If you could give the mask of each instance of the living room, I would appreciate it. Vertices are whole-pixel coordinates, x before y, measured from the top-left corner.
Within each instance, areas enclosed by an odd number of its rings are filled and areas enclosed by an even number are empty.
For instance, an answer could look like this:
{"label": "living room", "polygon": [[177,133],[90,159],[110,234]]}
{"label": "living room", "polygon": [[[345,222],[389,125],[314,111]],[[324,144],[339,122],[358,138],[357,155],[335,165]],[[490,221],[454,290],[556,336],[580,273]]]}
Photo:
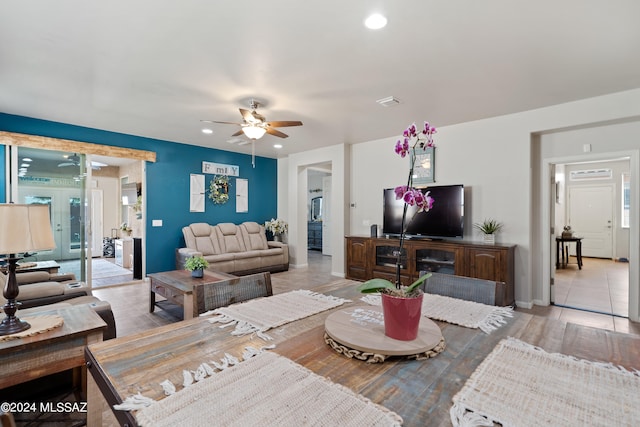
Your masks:
{"label": "living room", "polygon": [[[406,183],[407,161],[392,152],[406,125],[429,120],[435,127],[434,185],[464,184],[465,190],[464,240],[479,240],[473,224],[490,217],[505,223],[497,242],[515,245],[515,300],[519,308],[550,305],[555,261],[555,235],[560,234],[554,219],[555,164],[597,163],[625,158],[629,165],[631,195],[628,252],[617,256],[629,260],[628,318],[640,322],[640,191],[637,180],[640,175],[640,89],[636,23],[628,22],[638,6],[627,3],[600,10],[601,20],[591,20],[586,6],[577,1],[562,7],[549,3],[522,6],[526,11],[472,8],[470,22],[457,10],[414,2],[409,10],[418,11],[415,24],[407,23],[407,4],[396,18],[406,28],[391,41],[384,40],[384,32],[364,33],[359,15],[333,3],[320,7],[325,14],[338,10],[339,37],[318,31],[316,21],[292,4],[293,11],[283,22],[263,5],[255,4],[266,20],[250,15],[243,31],[223,25],[238,13],[237,6],[208,7],[198,13],[186,6],[171,19],[151,5],[149,15],[112,10],[107,14],[125,27],[115,34],[100,26],[104,38],[114,37],[113,44],[128,45],[126,36],[141,43],[128,53],[109,45],[109,55],[94,63],[93,51],[102,52],[102,43],[86,49],[76,41],[89,38],[86,27],[76,27],[71,38],[57,32],[65,23],[60,11],[43,9],[31,23],[29,10],[4,6],[2,53],[18,71],[0,85],[0,158],[24,135],[154,152],[155,160],[146,162],[144,196],[144,275],[174,269],[175,249],[184,245],[180,228],[195,222],[260,222],[278,217],[288,221],[291,269],[308,266],[308,172],[321,164],[331,166],[331,275],[345,277],[345,235],[369,235],[371,224],[382,224],[382,190]],[[216,205],[206,199],[204,212],[190,212],[190,174],[205,174],[207,186],[213,175],[203,173],[202,162],[239,166],[239,178],[248,180],[248,212],[237,213],[235,203]],[[258,111],[273,120],[303,120],[304,126],[288,128],[283,149],[273,149],[274,135],[242,145],[227,142],[238,127],[215,124],[213,137],[201,134],[202,120],[239,121],[238,108],[247,108],[246,101],[253,96],[269,101]],[[177,33],[211,27],[216,52],[200,62],[183,49],[169,50],[172,54],[143,65],[141,58],[173,47],[169,40]],[[268,45],[274,51],[283,45],[298,53],[271,71],[260,68]],[[167,25],[164,34],[156,31],[158,45],[133,30],[135,21],[150,27],[155,19]],[[56,83],[27,58],[27,51],[40,52],[49,69],[66,69]],[[99,84],[63,94],[51,92],[55,86],[88,80],[95,67]],[[0,202],[11,200],[6,161],[0,165]],[[305,69],[329,76],[334,84],[320,86],[309,79]],[[292,29],[271,38],[268,17]],[[85,55],[85,62],[61,55],[69,44]],[[381,108],[374,101],[394,94],[402,103]],[[433,43],[439,48],[408,66],[405,58],[419,55]],[[119,69],[138,68],[142,74],[129,82]],[[209,78],[217,63],[232,64],[243,63]],[[211,40],[192,45],[193,51],[208,52]],[[237,49],[221,45],[220,39],[232,40],[237,35]],[[60,63],[43,53],[46,48],[63,58]],[[124,96],[137,89],[145,95],[135,100]],[[306,34],[305,47],[288,41]],[[172,95],[177,92],[191,94],[183,103]],[[174,67],[184,70],[179,78],[169,79]],[[535,57],[539,65],[523,65],[528,56]],[[146,113],[161,104],[160,114],[152,117]],[[583,56],[571,55],[587,47],[593,50]],[[172,111],[187,103],[189,113]],[[347,15],[356,24],[345,31]],[[478,57],[488,48],[490,61]],[[95,11],[81,8],[92,20]],[[88,103],[80,94],[95,94]],[[25,22],[26,28],[19,28],[12,20]],[[546,24],[554,30],[541,35]],[[248,51],[254,43],[263,50]],[[310,144],[316,138],[323,138],[322,144]],[[387,5],[390,13],[401,6]],[[367,9],[363,1],[354,8]],[[394,80],[404,80],[397,90]],[[447,24],[458,31],[445,31]],[[51,22],[42,15],[52,13]]]}

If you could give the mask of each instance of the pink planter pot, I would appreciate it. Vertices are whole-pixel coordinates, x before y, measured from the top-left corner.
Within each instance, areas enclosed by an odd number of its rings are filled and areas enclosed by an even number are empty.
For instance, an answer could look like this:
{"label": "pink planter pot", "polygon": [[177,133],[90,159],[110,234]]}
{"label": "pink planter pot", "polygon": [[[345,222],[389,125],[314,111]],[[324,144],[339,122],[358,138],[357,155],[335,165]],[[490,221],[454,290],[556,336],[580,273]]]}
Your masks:
{"label": "pink planter pot", "polygon": [[385,294],[382,294],[382,305],[384,317],[385,335],[391,338],[404,341],[410,341],[416,339],[418,332],[420,323],[423,295],[421,292],[418,298],[409,298],[397,297]]}

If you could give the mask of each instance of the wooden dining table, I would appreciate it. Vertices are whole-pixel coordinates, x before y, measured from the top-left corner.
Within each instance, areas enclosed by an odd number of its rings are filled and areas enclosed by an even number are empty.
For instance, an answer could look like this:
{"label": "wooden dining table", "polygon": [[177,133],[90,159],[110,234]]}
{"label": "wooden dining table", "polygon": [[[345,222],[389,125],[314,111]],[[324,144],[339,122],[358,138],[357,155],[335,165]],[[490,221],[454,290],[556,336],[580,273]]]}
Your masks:
{"label": "wooden dining table", "polygon": [[[640,369],[640,336],[593,328],[517,311],[502,327],[489,334],[473,329],[437,321],[446,342],[445,351],[426,360],[388,359],[384,363],[372,364],[340,355],[324,342],[324,325],[326,317],[335,311],[363,304],[354,286],[335,288],[328,285],[315,291],[352,300],[345,305],[295,321],[268,331],[273,340],[266,342],[255,336],[232,336],[228,328],[222,328],[203,317],[183,321],[149,330],[144,332],[91,345],[85,351],[88,367],[88,426],[137,425],[132,412],[112,410],[111,406],[139,393],[154,400],[164,399],[164,393],[159,383],[168,378],[181,390],[184,369],[195,370],[201,362],[218,361],[227,353],[239,357],[248,345],[257,348],[275,343],[273,351],[336,383],[341,384],[400,415],[406,426],[451,426],[449,412],[453,398],[476,368],[503,338],[514,337],[544,349],[590,360],[608,362],[630,369]],[[239,411],[251,408],[238,407]]]}

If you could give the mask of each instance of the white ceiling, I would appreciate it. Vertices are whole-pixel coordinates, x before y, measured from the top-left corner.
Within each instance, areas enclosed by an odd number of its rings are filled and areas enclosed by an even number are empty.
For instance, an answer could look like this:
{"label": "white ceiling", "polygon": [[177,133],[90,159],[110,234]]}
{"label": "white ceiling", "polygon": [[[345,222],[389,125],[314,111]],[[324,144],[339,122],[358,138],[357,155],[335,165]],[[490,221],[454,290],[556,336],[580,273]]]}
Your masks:
{"label": "white ceiling", "polygon": [[[248,108],[251,97],[265,103],[258,111],[269,120],[302,120],[305,126],[279,129],[290,135],[286,140],[267,135],[256,143],[256,154],[273,158],[337,143],[354,143],[399,135],[408,124],[425,120],[441,126],[526,110],[640,87],[640,2],[636,0],[549,0],[527,1],[501,0],[409,0],[401,1],[329,0],[311,3],[291,0],[256,1],[159,0],[114,1],[46,0],[0,2],[0,112],[245,153],[250,153],[251,144],[240,146],[226,142],[239,128],[233,125],[214,125],[212,135],[201,134],[201,119],[240,121],[239,107]],[[372,11],[382,11],[388,18],[388,27],[374,32],[365,28],[362,21]],[[381,107],[374,101],[393,95],[403,103],[393,107]],[[276,142],[284,143],[281,150],[272,147]]]}

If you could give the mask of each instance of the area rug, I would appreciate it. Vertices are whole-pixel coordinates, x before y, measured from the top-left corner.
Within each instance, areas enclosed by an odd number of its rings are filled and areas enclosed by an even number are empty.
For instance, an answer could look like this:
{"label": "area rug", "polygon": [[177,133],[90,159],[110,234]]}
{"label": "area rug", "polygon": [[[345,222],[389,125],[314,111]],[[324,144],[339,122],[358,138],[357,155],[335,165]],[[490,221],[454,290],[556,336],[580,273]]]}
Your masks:
{"label": "area rug", "polygon": [[[132,275],[132,271],[121,267],[114,263],[101,258],[92,259],[92,278],[97,279],[119,276]],[[76,278],[80,279],[80,265],[79,260],[72,260],[70,261],[58,261],[61,272],[72,273],[76,275]]]}
{"label": "area rug", "polygon": [[637,401],[640,394],[640,374],[607,364],[578,359],[557,353],[550,353],[514,338],[509,338],[501,341],[473,373],[464,386],[453,398],[454,404],[450,411],[453,426],[493,426],[495,422],[505,426],[539,426],[543,425],[564,426],[636,426],[640,418],[640,406]]}
{"label": "area rug", "polygon": [[[506,324],[506,317],[513,317],[513,309],[510,307],[503,307],[491,306],[470,301],[433,294],[425,293],[423,298],[422,315],[429,318],[470,328],[478,328],[487,334],[505,324]],[[371,305],[381,306],[381,297],[378,295],[368,295],[360,299]]]}
{"label": "area rug", "polygon": [[344,299],[307,290],[296,290],[273,296],[255,299],[226,307],[222,307],[202,314],[202,316],[211,315],[217,315],[209,320],[212,324],[218,322],[224,324],[220,327],[236,326],[231,335],[245,335],[255,333],[266,341],[272,338],[263,333],[268,330],[339,306],[351,300]]}
{"label": "area rug", "polygon": [[398,426],[403,422],[400,416],[341,385],[335,383],[282,356],[269,352],[265,352],[191,385],[137,412],[135,416],[140,426],[174,426],[178,425],[199,426],[219,425],[224,426],[284,426],[288,425],[367,426]]}

